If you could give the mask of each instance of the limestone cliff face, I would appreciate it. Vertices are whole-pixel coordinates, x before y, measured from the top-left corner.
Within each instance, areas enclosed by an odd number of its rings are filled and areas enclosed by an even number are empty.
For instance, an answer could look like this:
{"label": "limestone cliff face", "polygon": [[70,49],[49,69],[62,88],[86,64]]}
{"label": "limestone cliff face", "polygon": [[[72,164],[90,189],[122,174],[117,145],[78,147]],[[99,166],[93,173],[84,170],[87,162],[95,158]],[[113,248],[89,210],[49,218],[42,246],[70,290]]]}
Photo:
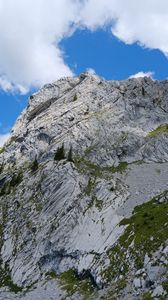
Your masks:
{"label": "limestone cliff face", "polygon": [[28,106],[18,119],[12,131],[11,137],[0,153],[0,250],[0,299],[122,299],[154,299],[160,297],[167,300],[168,286],[167,278],[168,256],[168,111],[168,81],[158,82],[147,78],[131,79],[124,81],[106,81],[95,75],[84,73],[79,78],[66,78],[45,86],[41,90],[30,97]]}

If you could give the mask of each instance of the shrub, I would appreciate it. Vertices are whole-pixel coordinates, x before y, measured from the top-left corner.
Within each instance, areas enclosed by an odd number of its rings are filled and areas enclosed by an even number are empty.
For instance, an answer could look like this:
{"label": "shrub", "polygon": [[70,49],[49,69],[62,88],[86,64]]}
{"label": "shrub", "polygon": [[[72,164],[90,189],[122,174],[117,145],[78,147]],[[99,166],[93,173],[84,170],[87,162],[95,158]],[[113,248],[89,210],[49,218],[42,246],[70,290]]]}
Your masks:
{"label": "shrub", "polygon": [[17,186],[18,185],[22,182],[23,176],[24,175],[20,172],[19,174],[13,176],[10,182],[10,186],[13,187]]}
{"label": "shrub", "polygon": [[71,162],[73,162],[72,151],[72,145],[69,150],[67,160]]}
{"label": "shrub", "polygon": [[145,137],[148,138],[154,138],[161,135],[162,134],[167,134],[168,132],[168,124],[163,124],[161,125],[152,131],[148,133],[149,134]]}
{"label": "shrub", "polygon": [[142,95],[145,96],[145,90],[143,86],[142,89]]}
{"label": "shrub", "polygon": [[77,95],[76,92],[73,98],[73,101],[76,101],[77,99]]}
{"label": "shrub", "polygon": [[3,164],[0,164],[0,175],[2,173],[4,168]]}
{"label": "shrub", "polygon": [[35,159],[31,166],[31,170],[33,173],[37,171],[39,166],[37,159]]}
{"label": "shrub", "polygon": [[0,190],[0,197],[3,196],[10,194],[14,187],[15,187],[21,183],[23,179],[23,175],[22,172],[17,173],[19,174],[14,174],[11,180],[6,182],[2,187]]}
{"label": "shrub", "polygon": [[0,154],[2,154],[5,150],[4,146],[3,148],[0,148]]}
{"label": "shrub", "polygon": [[58,147],[58,148],[55,154],[54,159],[54,160],[58,161],[66,158],[65,157],[64,145],[63,143],[61,147]]}

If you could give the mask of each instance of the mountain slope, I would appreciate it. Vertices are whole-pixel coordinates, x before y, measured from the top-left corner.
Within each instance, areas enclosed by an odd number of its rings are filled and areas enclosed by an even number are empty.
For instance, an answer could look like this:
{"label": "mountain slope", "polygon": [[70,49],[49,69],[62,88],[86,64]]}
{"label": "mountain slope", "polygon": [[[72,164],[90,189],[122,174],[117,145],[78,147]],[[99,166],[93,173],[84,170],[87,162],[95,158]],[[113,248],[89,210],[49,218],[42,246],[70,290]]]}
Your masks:
{"label": "mountain slope", "polygon": [[131,79],[124,81],[105,81],[95,75],[84,73],[78,78],[65,78],[45,87],[30,97],[28,107],[21,115],[13,128],[11,138],[1,150],[0,159],[0,196],[1,236],[0,299],[134,299],[154,299],[158,296],[166,300],[168,289],[167,275],[168,257],[168,180],[168,81],[158,82],[147,78]]}

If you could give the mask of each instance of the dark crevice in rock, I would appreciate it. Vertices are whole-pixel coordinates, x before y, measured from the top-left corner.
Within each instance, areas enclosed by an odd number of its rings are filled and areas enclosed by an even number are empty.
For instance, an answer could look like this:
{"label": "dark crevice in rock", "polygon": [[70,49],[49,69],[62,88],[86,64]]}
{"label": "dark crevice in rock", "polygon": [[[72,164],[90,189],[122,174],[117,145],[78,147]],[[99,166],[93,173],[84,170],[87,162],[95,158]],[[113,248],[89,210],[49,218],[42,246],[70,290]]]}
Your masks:
{"label": "dark crevice in rock", "polygon": [[50,144],[50,143],[52,139],[49,135],[43,132],[42,132],[38,134],[37,139],[40,141],[46,142],[46,143]]}
{"label": "dark crevice in rock", "polygon": [[52,262],[52,265],[56,272],[57,271],[59,270],[59,266],[60,262],[64,259],[69,258],[73,260],[74,259],[78,259],[80,255],[79,251],[75,251],[71,253],[67,253],[64,249],[56,251],[51,249],[51,244],[49,241],[48,246],[50,248],[49,253],[41,257],[38,263],[40,268],[42,269],[44,268],[45,270],[45,266],[46,266]]}
{"label": "dark crevice in rock", "polygon": [[90,279],[91,282],[94,288],[98,289],[102,289],[102,284],[100,287],[96,282],[94,276],[92,274],[90,269],[83,269],[82,272],[78,273],[78,276],[80,280]]}
{"label": "dark crevice in rock", "polygon": [[33,109],[30,113],[29,111],[28,119],[27,117],[28,121],[29,122],[30,122],[40,114],[49,108],[57,99],[58,98],[52,98],[46,101],[46,102],[41,104]]}

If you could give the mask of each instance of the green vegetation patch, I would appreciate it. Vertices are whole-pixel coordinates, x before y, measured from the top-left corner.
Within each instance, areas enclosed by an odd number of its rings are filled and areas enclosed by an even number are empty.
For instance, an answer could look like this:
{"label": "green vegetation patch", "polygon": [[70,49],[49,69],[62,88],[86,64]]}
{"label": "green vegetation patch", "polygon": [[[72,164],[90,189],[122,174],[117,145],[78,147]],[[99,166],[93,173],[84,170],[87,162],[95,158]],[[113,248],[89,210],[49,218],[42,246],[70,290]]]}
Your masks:
{"label": "green vegetation patch", "polygon": [[85,150],[84,154],[87,156],[89,156],[92,152],[93,151],[95,150],[98,145],[99,144],[94,144],[90,146]]}
{"label": "green vegetation patch", "polygon": [[13,187],[17,186],[18,185],[22,182],[23,178],[23,176],[22,172],[19,172],[19,173],[13,176],[10,182],[10,186]]}
{"label": "green vegetation patch", "polygon": [[3,172],[4,166],[3,164],[0,164],[0,174]]}
{"label": "green vegetation patch", "polygon": [[75,271],[71,269],[63,273],[59,276],[59,280],[63,289],[66,290],[67,296],[71,297],[74,293],[78,293],[82,295],[83,296],[83,300],[89,300],[94,291],[94,288],[90,278],[85,279],[81,280]]}
{"label": "green vegetation patch", "polygon": [[103,206],[103,201],[99,199],[95,196],[93,196],[94,204],[95,202],[95,206],[100,212],[102,210]]}
{"label": "green vegetation patch", "polygon": [[22,287],[20,287],[13,282],[11,276],[10,272],[7,266],[6,265],[5,269],[1,268],[1,265],[0,268],[0,287],[5,287],[7,286],[11,292],[17,293],[22,291]]}
{"label": "green vegetation patch", "polygon": [[96,182],[96,178],[91,177],[88,179],[88,183],[84,190],[84,193],[88,196],[90,196],[92,192],[93,188],[94,189]]}
{"label": "green vegetation patch", "polygon": [[[2,267],[2,263],[1,254],[0,256],[0,288],[3,287],[8,287],[11,292],[17,293],[22,291],[22,288],[17,285],[13,282],[11,277],[11,273],[7,264],[4,264],[6,265]],[[6,201],[1,201],[0,206],[0,212],[1,216],[0,221],[0,254],[4,241],[4,230],[6,225],[8,213],[8,202]],[[19,184],[22,179],[21,173],[17,175],[14,175],[11,180],[5,188],[12,188],[16,185]],[[2,191],[5,192],[5,190],[1,189],[0,192],[0,196],[3,194]]]}
{"label": "green vegetation patch", "polygon": [[142,300],[152,300],[152,297],[150,292],[146,292],[145,295],[144,293],[141,299]]}
{"label": "green vegetation patch", "polygon": [[119,172],[120,173],[124,172],[127,168],[128,164],[127,162],[120,162],[118,166],[113,166],[109,167],[109,171],[111,171],[113,173]]}
{"label": "green vegetation patch", "polygon": [[162,285],[164,289],[167,293],[168,295],[168,279],[167,277],[167,281],[163,282],[162,281]]}
{"label": "green vegetation patch", "polygon": [[59,161],[65,159],[65,155],[64,144],[62,144],[62,146],[57,148],[57,150],[54,157],[54,160]]}
{"label": "green vegetation patch", "polygon": [[118,277],[118,274],[121,274],[121,269],[122,271],[122,275],[126,275],[129,270],[129,264],[127,261],[126,256],[126,252],[120,240],[117,244],[107,251],[107,254],[110,260],[110,264],[102,273],[102,275],[106,280],[109,283]]}
{"label": "green vegetation patch", "polygon": [[112,284],[112,285],[107,291],[104,296],[103,296],[99,299],[104,300],[117,300],[118,298],[119,293],[121,297],[121,294],[120,294],[122,290],[126,287],[127,283],[128,282],[124,279],[120,279],[118,280]]}
{"label": "green vegetation patch", "polygon": [[72,150],[72,146],[71,146],[68,152],[67,161],[72,162],[73,162],[73,155]]}
{"label": "green vegetation patch", "polygon": [[5,152],[5,148],[3,147],[1,147],[0,150],[0,154],[4,153]]}
{"label": "green vegetation patch", "polygon": [[47,271],[46,276],[48,276],[53,279],[54,279],[58,278],[58,274],[57,276],[56,272],[52,271],[49,272],[48,273]]}
{"label": "green vegetation patch", "polygon": [[22,172],[17,173],[19,174],[14,174],[11,180],[6,182],[0,190],[0,197],[3,196],[10,194],[13,189],[21,183],[23,179],[23,175]]}
{"label": "green vegetation patch", "polygon": [[156,137],[162,134],[168,133],[168,124],[164,124],[158,127],[154,130],[148,133],[149,134],[145,137],[150,138]]}
{"label": "green vegetation patch", "polygon": [[82,157],[77,156],[79,157],[74,158],[74,162],[77,168],[80,172],[84,174],[89,172],[90,174],[96,177],[102,177],[104,172],[113,173],[119,172],[120,173],[124,172],[127,168],[128,164],[127,162],[120,162],[118,166],[101,167],[101,166],[95,164],[89,160],[86,159]]}
{"label": "green vegetation patch", "polygon": [[39,165],[37,159],[35,159],[31,165],[30,168],[33,173],[37,171],[39,167]]}
{"label": "green vegetation patch", "polygon": [[138,264],[143,265],[145,253],[149,254],[157,250],[168,238],[167,222],[168,218],[168,201],[161,202],[160,204],[159,199],[163,198],[168,199],[168,191],[166,191],[159,195],[160,196],[155,197],[150,201],[139,206],[134,209],[133,214],[130,219],[125,219],[120,222],[120,225],[127,225],[125,232],[121,237],[120,240],[125,247],[129,247],[128,246],[133,239],[134,242],[134,249],[135,253],[133,253],[136,257]]}
{"label": "green vegetation patch", "polygon": [[[167,228],[168,220],[168,191],[164,191],[164,192],[154,198],[148,202],[143,204],[136,207],[135,208],[131,217],[120,222],[120,226],[123,225],[127,227],[124,232],[120,237],[118,241],[112,248],[107,251],[107,254],[110,260],[110,266],[104,270],[102,274],[107,280],[109,282],[113,280],[120,274],[122,269],[122,274],[125,275],[129,270],[129,259],[135,262],[135,267],[138,269],[143,267],[145,254],[148,253],[149,256],[155,251],[162,245],[163,245],[168,238],[168,232]],[[158,202],[162,198],[166,200],[162,202]]]}
{"label": "green vegetation patch", "polygon": [[101,210],[103,206],[103,202],[102,200],[97,198],[94,194],[94,189],[96,185],[97,178],[104,178],[108,180],[111,179],[113,173],[118,172],[123,172],[126,170],[127,166],[127,162],[121,162],[118,166],[102,167],[93,163],[90,161],[82,157],[76,156],[77,157],[73,157],[73,161],[79,173],[83,174],[88,175],[88,181],[86,186],[83,191],[86,195],[90,197],[91,195],[91,200],[89,205],[87,209],[91,208],[94,204],[99,211]]}
{"label": "green vegetation patch", "polygon": [[73,98],[73,102],[77,101],[78,98],[76,92]]}
{"label": "green vegetation patch", "polygon": [[33,203],[34,204],[37,211],[40,212],[42,211],[43,207],[42,203],[41,203],[37,197],[38,196],[32,195],[29,199],[29,201],[32,208]]}

